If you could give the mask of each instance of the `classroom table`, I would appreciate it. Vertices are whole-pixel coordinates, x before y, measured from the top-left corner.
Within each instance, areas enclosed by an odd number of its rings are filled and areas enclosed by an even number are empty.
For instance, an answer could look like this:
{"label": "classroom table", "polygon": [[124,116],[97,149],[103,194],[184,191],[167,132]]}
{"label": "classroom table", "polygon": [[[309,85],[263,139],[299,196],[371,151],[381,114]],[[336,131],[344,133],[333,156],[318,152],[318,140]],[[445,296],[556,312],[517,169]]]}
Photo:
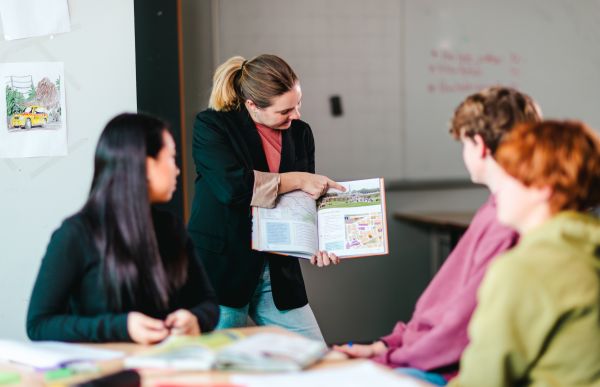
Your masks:
{"label": "classroom table", "polygon": [[[153,387],[166,384],[196,386],[212,386],[228,382],[230,374],[240,374],[240,372],[206,371],[149,370],[137,370],[141,373],[143,387]],[[43,386],[60,387],[83,382],[124,369],[122,359],[117,360],[104,361],[97,363],[99,371],[80,374],[51,382],[44,381],[43,374],[34,371],[28,367],[0,362],[0,371],[15,371],[20,373],[21,379],[19,384],[11,384],[6,386]],[[347,359],[343,354],[331,351],[321,361],[309,367],[310,370],[334,367],[368,361],[360,359]],[[146,351],[151,347],[132,343],[107,343],[105,344],[88,344],[93,347],[121,351],[127,354],[133,354]],[[270,332],[294,335],[296,334],[275,326],[251,327],[236,329],[246,335],[250,335],[262,332]],[[417,385],[421,387],[432,386],[428,383],[417,381]],[[393,374],[400,380],[409,377]],[[382,366],[383,369],[388,369]]]}
{"label": "classroom table", "polygon": [[430,266],[430,274],[432,278],[435,275],[443,263],[446,257],[448,256],[468,227],[474,215],[474,212],[416,212],[396,211],[394,214],[394,219],[428,229],[430,238],[431,249]]}

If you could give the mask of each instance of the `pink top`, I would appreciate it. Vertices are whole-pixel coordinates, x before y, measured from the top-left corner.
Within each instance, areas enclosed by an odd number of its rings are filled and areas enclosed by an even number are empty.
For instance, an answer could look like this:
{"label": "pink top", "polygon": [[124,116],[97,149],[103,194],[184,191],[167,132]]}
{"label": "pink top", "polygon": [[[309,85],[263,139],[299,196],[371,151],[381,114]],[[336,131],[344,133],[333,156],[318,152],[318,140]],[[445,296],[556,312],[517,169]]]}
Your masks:
{"label": "pink top", "polygon": [[260,136],[270,172],[276,174],[279,170],[281,158],[282,142],[282,134],[281,130],[276,130],[258,123],[254,123]]}
{"label": "pink top", "polygon": [[468,343],[467,327],[476,306],[476,292],[492,259],[512,246],[518,241],[518,233],[500,224],[496,219],[496,205],[494,196],[490,195],[487,201],[478,210],[466,232],[417,302],[412,318],[408,323],[398,322],[392,333],[381,339],[388,345],[388,350],[384,355],[376,356],[374,360],[392,367],[411,367],[423,370],[441,372],[448,380],[456,375],[461,355]]}

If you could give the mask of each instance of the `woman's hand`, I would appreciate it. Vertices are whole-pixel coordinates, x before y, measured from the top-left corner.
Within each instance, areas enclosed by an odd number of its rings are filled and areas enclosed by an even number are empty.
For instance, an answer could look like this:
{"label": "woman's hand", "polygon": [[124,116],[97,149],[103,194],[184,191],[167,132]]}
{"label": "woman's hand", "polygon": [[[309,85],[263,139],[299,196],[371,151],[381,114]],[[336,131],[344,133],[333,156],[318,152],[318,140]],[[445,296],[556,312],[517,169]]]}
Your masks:
{"label": "woman's hand", "polygon": [[184,309],[180,309],[168,315],[165,321],[166,326],[170,328],[171,334],[176,335],[200,335],[201,331],[197,317],[188,310]]}
{"label": "woman's hand", "polygon": [[330,179],[326,176],[304,172],[288,172],[280,174],[280,184],[279,193],[284,193],[299,189],[309,194],[312,198],[316,200],[324,194],[331,188],[332,188],[342,191],[346,191],[345,187]]}
{"label": "woman's hand", "polygon": [[340,261],[340,258],[336,255],[332,253],[329,253],[325,251],[317,251],[314,256],[312,256],[310,260],[311,264],[319,267],[328,266],[331,264],[337,265]]}
{"label": "woman's hand", "polygon": [[353,358],[370,358],[384,353],[387,351],[387,347],[382,341],[378,341],[371,344],[366,345],[358,344],[347,344],[340,346],[332,346],[335,351],[341,352]]}
{"label": "woman's hand", "polygon": [[138,312],[129,312],[127,318],[127,328],[129,335],[134,342],[145,345],[159,342],[165,339],[169,335],[169,331],[162,320],[155,319]]}
{"label": "woman's hand", "polygon": [[313,199],[317,199],[323,195],[331,188],[337,189],[341,191],[345,191],[345,187],[332,180],[325,176],[321,175],[307,173],[306,175],[302,177],[300,189],[305,192],[309,194]]}

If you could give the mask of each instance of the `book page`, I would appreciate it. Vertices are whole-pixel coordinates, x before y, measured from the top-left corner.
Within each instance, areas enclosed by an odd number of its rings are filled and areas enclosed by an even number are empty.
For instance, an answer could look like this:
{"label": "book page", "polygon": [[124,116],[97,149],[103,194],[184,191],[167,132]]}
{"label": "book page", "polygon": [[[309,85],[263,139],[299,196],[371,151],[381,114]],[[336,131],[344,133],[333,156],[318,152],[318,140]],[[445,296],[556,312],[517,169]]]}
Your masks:
{"label": "book page", "polygon": [[388,252],[386,215],[385,208],[385,195],[383,179],[376,178],[346,182],[339,182],[348,190],[344,192],[331,189],[317,202],[318,211],[319,249],[344,257],[384,254]]}
{"label": "book page", "polygon": [[294,191],[280,196],[276,207],[271,209],[253,207],[253,248],[257,250],[279,252],[309,259],[317,250],[318,244],[317,240],[316,207],[315,200],[302,191]]}

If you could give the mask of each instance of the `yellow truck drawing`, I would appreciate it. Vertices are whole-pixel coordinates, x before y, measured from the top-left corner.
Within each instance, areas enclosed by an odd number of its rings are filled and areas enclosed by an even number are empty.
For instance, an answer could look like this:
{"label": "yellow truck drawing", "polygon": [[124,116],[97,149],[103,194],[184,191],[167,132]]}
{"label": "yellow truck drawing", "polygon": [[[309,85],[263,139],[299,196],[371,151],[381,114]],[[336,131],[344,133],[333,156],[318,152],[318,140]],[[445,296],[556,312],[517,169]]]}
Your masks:
{"label": "yellow truck drawing", "polygon": [[17,113],[13,115],[10,121],[10,127],[15,128],[17,127],[29,129],[35,126],[39,126],[43,127],[47,124],[48,120],[48,111],[45,107],[34,105],[28,107],[21,113]]}

